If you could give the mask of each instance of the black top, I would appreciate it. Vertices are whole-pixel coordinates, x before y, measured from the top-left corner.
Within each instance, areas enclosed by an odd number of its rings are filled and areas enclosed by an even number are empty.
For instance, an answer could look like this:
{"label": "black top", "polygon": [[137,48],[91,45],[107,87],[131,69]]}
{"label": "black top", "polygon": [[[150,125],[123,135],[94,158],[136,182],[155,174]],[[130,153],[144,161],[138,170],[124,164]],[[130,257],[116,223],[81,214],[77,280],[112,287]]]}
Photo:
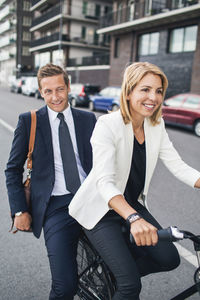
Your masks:
{"label": "black top", "polygon": [[145,145],[145,141],[143,144],[139,144],[139,143],[135,137],[134,139],[134,146],[133,151],[132,162],[129,176],[124,194],[124,196],[127,202],[133,207],[135,202],[137,204],[137,200],[144,187],[145,178],[146,166],[146,158]]}

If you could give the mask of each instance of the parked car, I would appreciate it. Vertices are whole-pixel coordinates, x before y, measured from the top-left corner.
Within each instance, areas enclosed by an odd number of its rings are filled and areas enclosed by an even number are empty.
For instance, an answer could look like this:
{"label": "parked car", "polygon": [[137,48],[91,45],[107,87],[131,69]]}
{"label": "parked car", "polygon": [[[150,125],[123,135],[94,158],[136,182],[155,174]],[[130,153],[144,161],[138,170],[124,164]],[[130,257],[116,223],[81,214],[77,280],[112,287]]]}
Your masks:
{"label": "parked car", "polygon": [[38,87],[37,77],[35,76],[33,77],[26,77],[25,81],[24,79],[24,84],[22,86],[22,94],[30,96],[34,96]]}
{"label": "parked car", "polygon": [[100,88],[101,87],[97,85],[85,84],[71,84],[70,87],[71,90],[68,96],[70,104],[72,105],[72,107],[80,106],[84,106],[88,107],[91,95],[93,95],[99,92]]}
{"label": "parked car", "polygon": [[113,111],[118,110],[120,105],[120,97],[121,89],[120,87],[110,86],[111,87],[107,87],[101,90],[99,94],[92,97],[91,96],[91,101],[89,102],[89,106],[90,110],[95,110],[108,111],[108,110]]}
{"label": "parked car", "polygon": [[20,78],[12,78],[12,81],[10,83],[10,91],[16,93],[21,93],[22,91],[22,85],[23,85],[25,81],[24,77]]}
{"label": "parked car", "polygon": [[184,93],[186,94],[179,94],[170,98],[165,100],[163,104],[163,110],[162,108],[163,115],[164,121],[165,119],[166,124],[170,124],[188,128],[193,130],[194,131],[196,135],[200,137],[200,95],[192,94],[188,94]]}

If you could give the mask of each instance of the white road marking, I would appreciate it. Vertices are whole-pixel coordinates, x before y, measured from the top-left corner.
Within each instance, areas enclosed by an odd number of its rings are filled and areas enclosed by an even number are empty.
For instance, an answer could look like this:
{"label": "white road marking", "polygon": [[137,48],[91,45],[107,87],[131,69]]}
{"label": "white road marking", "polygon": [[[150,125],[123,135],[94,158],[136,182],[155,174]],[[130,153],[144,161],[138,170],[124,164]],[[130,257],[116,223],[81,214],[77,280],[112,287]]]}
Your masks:
{"label": "white road marking", "polygon": [[198,263],[196,255],[193,254],[188,250],[178,243],[176,242],[175,244],[181,257],[182,257],[186,260],[191,264],[197,268],[198,267]]}
{"label": "white road marking", "polygon": [[14,131],[15,129],[10,125],[6,122],[4,120],[0,119],[0,124],[10,131],[10,132],[14,133]]}
{"label": "white road marking", "polygon": [[[197,268],[198,266],[197,257],[188,250],[182,246],[178,243],[175,243],[176,246],[181,257],[182,257],[186,260],[191,264]],[[0,124],[10,131],[11,132],[13,133],[15,129],[10,125],[6,122],[4,120],[0,119]]]}

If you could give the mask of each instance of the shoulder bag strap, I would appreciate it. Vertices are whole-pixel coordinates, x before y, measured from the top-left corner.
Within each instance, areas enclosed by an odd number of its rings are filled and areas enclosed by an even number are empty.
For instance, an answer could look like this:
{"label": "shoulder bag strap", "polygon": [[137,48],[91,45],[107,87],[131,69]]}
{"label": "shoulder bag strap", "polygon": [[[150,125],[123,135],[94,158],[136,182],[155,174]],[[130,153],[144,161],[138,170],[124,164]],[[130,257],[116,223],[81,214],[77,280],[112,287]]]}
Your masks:
{"label": "shoulder bag strap", "polygon": [[27,157],[27,168],[29,172],[30,173],[32,169],[32,155],[34,148],[35,139],[36,131],[36,122],[37,124],[36,112],[37,111],[33,110],[31,112],[31,127],[30,131],[29,146],[29,151]]}

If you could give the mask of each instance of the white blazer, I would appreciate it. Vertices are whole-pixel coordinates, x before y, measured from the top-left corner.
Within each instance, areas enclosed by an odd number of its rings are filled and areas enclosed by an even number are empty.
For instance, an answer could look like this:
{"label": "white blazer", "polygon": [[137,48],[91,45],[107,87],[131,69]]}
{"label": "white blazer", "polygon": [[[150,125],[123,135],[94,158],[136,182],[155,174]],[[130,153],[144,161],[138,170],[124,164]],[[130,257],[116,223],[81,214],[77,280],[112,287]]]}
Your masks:
{"label": "white blazer", "polygon": [[[134,139],[133,131],[131,123],[125,125],[120,110],[116,112],[101,116],[97,122],[91,138],[91,142],[93,150],[93,166],[91,171],[73,198],[69,206],[69,214],[76,219],[81,225],[87,229],[93,228],[98,222],[110,209],[108,203],[111,198],[117,195],[124,193],[131,167]],[[180,180],[193,187],[198,178],[200,178],[200,173],[183,162],[169,139],[162,118],[159,125],[153,126],[149,120],[145,119],[144,125],[146,154],[146,172],[145,183],[142,198],[146,197],[150,183],[158,158],[162,160],[168,169]]]}

